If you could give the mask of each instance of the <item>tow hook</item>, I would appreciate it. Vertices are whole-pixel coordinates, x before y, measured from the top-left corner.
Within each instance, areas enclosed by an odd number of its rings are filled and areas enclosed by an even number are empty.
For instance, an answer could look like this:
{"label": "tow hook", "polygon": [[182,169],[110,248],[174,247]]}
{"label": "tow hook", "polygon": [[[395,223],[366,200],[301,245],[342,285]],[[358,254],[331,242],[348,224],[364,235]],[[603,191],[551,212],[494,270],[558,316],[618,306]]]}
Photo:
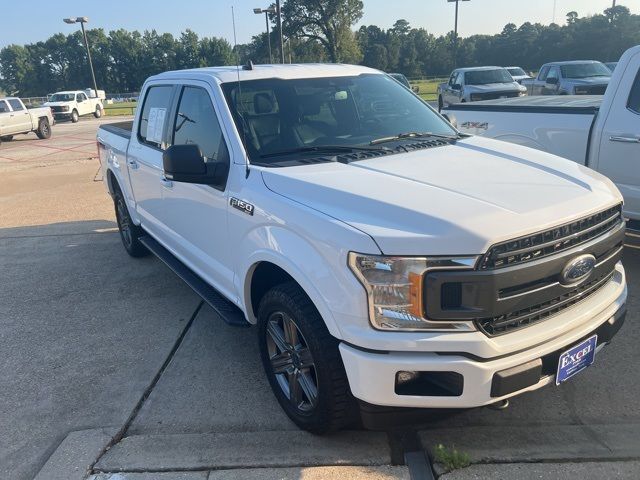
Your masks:
{"label": "tow hook", "polygon": [[508,399],[504,399],[486,406],[488,407],[487,408],[494,410],[504,410],[508,408],[510,404],[509,400]]}

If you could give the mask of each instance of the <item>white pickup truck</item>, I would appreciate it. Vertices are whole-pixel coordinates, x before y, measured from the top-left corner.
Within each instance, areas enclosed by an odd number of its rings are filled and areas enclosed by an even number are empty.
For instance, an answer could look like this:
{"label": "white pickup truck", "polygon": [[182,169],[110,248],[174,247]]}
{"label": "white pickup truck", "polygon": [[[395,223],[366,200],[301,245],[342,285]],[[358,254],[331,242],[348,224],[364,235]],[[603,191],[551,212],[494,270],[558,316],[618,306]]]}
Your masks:
{"label": "white pickup truck", "polygon": [[135,258],[152,251],[232,325],[255,326],[265,373],[282,408],[299,427],[318,433],[348,426],[360,410],[367,426],[378,413],[397,407],[464,408],[504,402],[509,397],[551,384],[560,384],[594,362],[596,352],[609,343],[624,321],[627,290],[621,259],[625,226],[621,213],[622,197],[611,181],[588,168],[533,149],[483,138],[461,135],[431,107],[386,74],[365,67],[344,65],[249,66],[244,68],[221,67],[162,73],[145,81],[134,122],[99,126],[97,141],[106,187],[113,200],[124,249]]}
{"label": "white pickup truck", "polygon": [[462,132],[490,137],[531,147],[561,156],[594,169],[610,178],[622,192],[625,200],[624,214],[631,219],[630,228],[640,230],[640,45],[625,51],[612,75],[609,85],[604,96],[571,96],[529,97],[479,102],[473,104],[453,105],[442,111],[450,120],[455,121]]}
{"label": "white pickup truck", "polygon": [[16,97],[9,97],[7,98],[0,98],[0,143],[12,140],[15,135],[33,132],[41,139],[48,139],[51,135],[51,126],[53,123],[53,118],[50,109],[45,107],[28,109],[20,99]]}
{"label": "white pickup truck", "polygon": [[78,90],[76,91],[65,91],[54,93],[44,105],[50,107],[56,119],[69,119],[76,124],[81,116],[92,115],[96,118],[100,118],[103,113],[103,100],[99,97],[89,97],[85,91]]}

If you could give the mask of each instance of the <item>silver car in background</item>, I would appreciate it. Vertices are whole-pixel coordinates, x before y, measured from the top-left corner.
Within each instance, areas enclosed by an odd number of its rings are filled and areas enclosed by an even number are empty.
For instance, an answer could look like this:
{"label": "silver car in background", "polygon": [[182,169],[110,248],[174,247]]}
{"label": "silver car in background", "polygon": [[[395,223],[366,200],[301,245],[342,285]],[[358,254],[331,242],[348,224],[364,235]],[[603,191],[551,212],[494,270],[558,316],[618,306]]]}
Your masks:
{"label": "silver car in background", "polygon": [[521,82],[526,87],[529,95],[603,95],[611,78],[612,71],[600,61],[566,61],[564,62],[555,62],[544,64],[541,68],[536,79]]}
{"label": "silver car in background", "polygon": [[526,89],[516,82],[508,71],[504,67],[488,66],[484,67],[461,68],[453,71],[448,82],[440,84],[438,88],[438,105],[440,109],[447,105],[459,103],[502,98],[508,98],[526,95]]}

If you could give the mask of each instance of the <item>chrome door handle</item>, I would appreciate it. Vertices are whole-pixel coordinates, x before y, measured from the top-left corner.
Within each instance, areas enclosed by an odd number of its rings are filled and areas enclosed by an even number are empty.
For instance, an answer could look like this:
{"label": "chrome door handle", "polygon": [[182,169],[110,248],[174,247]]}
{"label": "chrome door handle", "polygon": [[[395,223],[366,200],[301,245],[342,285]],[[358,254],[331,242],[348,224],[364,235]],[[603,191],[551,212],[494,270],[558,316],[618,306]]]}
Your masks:
{"label": "chrome door handle", "polygon": [[127,163],[130,169],[135,170],[137,170],[139,167],[138,163],[134,160],[128,160]]}
{"label": "chrome door handle", "polygon": [[173,183],[170,179],[169,181],[165,176],[161,177],[161,182],[162,186],[169,189],[173,187]]}
{"label": "chrome door handle", "polygon": [[640,138],[636,137],[618,136],[610,136],[609,140],[614,142],[631,143],[640,143]]}

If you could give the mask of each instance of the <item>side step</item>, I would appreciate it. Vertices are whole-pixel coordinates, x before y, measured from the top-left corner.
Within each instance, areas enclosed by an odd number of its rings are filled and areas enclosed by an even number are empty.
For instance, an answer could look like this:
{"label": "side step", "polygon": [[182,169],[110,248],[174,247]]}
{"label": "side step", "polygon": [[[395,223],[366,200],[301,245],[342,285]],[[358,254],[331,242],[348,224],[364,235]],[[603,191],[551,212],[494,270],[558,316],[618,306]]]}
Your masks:
{"label": "side step", "polygon": [[166,265],[179,277],[188,285],[229,325],[239,327],[250,327],[241,310],[235,305],[222,296],[218,291],[207,283],[199,276],[177,258],[157,241],[148,235],[145,235],[139,238],[140,242]]}

